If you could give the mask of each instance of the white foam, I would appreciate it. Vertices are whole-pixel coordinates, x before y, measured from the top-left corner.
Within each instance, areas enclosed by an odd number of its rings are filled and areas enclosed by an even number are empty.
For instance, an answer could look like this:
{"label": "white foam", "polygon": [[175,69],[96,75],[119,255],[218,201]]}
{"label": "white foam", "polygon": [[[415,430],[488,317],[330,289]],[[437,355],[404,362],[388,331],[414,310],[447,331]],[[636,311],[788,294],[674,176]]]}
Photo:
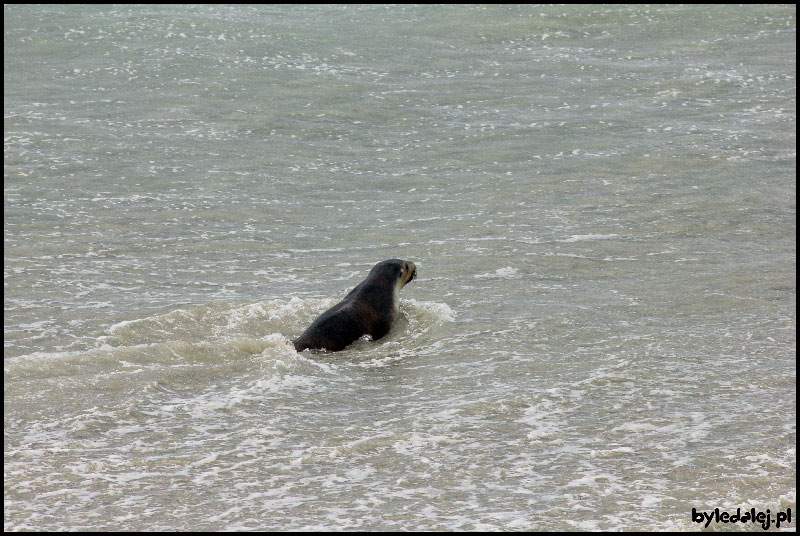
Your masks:
{"label": "white foam", "polygon": [[560,242],[564,242],[568,243],[573,242],[586,241],[607,240],[616,238],[620,235],[614,234],[586,234],[582,235],[573,235],[566,239],[556,241]]}
{"label": "white foam", "polygon": [[403,309],[412,314],[425,319],[446,322],[454,322],[456,318],[456,314],[450,306],[445,303],[437,302],[418,301],[412,298],[402,298],[399,303]]}
{"label": "white foam", "polygon": [[513,278],[517,277],[518,269],[509,266],[502,268],[498,269],[493,272],[486,273],[474,275],[474,278],[497,278],[506,279]]}
{"label": "white foam", "polygon": [[429,447],[448,440],[448,436],[438,435],[434,436],[412,432],[408,438],[396,442],[393,446],[395,451],[400,454],[409,455],[415,455]]}
{"label": "white foam", "polygon": [[544,440],[558,435],[566,426],[566,422],[558,415],[556,402],[551,400],[542,400],[542,401],[529,407],[524,409],[524,416],[516,421],[531,427],[527,435],[528,438],[535,441]]}

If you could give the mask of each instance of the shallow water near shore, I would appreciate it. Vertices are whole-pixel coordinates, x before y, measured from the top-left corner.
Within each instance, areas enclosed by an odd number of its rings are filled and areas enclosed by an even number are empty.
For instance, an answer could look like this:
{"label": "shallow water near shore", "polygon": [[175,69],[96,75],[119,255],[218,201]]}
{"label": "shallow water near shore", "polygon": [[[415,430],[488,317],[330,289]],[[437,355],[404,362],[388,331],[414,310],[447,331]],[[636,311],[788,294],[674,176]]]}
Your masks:
{"label": "shallow water near shore", "polygon": [[[13,530],[698,530],[691,510],[796,510],[796,8],[792,6],[135,6],[15,6],[4,8],[4,529]],[[400,315],[385,339],[358,341],[340,353],[295,352],[290,341],[363,279],[374,264],[389,257],[412,260],[419,277],[400,291]],[[761,530],[759,526],[716,524],[711,528]]]}

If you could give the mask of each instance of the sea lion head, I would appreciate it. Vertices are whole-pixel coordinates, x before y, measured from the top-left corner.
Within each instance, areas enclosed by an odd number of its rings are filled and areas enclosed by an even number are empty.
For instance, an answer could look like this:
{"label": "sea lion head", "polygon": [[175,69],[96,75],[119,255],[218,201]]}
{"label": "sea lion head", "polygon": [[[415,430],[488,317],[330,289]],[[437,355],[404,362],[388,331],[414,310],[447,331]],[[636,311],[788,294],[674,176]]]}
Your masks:
{"label": "sea lion head", "polygon": [[401,273],[401,278],[403,281],[403,286],[417,277],[416,265],[410,261],[401,261],[404,263],[403,270]]}
{"label": "sea lion head", "polygon": [[399,259],[391,259],[377,263],[373,268],[370,275],[388,279],[394,282],[398,289],[403,287],[409,282],[417,277],[416,265],[412,262]]}

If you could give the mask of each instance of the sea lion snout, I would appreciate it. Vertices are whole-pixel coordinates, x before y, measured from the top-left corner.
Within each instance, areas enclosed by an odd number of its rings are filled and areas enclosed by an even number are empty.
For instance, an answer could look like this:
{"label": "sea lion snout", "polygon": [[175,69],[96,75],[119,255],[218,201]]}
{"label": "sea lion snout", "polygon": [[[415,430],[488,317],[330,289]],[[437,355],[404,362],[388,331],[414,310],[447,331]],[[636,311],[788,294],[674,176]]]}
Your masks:
{"label": "sea lion snout", "polygon": [[413,280],[416,279],[417,275],[416,265],[410,261],[404,261],[404,271],[402,275],[404,281],[404,285]]}

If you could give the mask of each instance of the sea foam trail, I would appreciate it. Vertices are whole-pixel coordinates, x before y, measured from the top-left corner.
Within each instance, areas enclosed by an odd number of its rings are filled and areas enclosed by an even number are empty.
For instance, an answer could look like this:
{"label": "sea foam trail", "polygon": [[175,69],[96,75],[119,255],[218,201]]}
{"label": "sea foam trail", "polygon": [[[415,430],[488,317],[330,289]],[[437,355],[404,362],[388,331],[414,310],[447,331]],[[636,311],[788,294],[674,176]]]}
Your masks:
{"label": "sea foam trail", "polygon": [[[86,372],[95,367],[99,370],[120,369],[156,364],[169,365],[210,362],[250,355],[262,355],[267,358],[284,356],[295,352],[290,340],[300,333],[322,312],[338,302],[334,299],[300,298],[294,297],[287,300],[269,300],[247,304],[215,303],[182,307],[164,313],[123,320],[110,325],[96,340],[94,348],[76,351],[37,352],[9,358],[4,361],[5,374],[32,373],[38,370],[40,374],[55,375]],[[455,321],[456,314],[446,303],[400,299],[400,316],[387,339],[358,347],[367,350],[382,342],[392,341],[402,346],[404,340],[415,341],[427,335],[432,327]],[[436,342],[425,337],[427,343]]]}

